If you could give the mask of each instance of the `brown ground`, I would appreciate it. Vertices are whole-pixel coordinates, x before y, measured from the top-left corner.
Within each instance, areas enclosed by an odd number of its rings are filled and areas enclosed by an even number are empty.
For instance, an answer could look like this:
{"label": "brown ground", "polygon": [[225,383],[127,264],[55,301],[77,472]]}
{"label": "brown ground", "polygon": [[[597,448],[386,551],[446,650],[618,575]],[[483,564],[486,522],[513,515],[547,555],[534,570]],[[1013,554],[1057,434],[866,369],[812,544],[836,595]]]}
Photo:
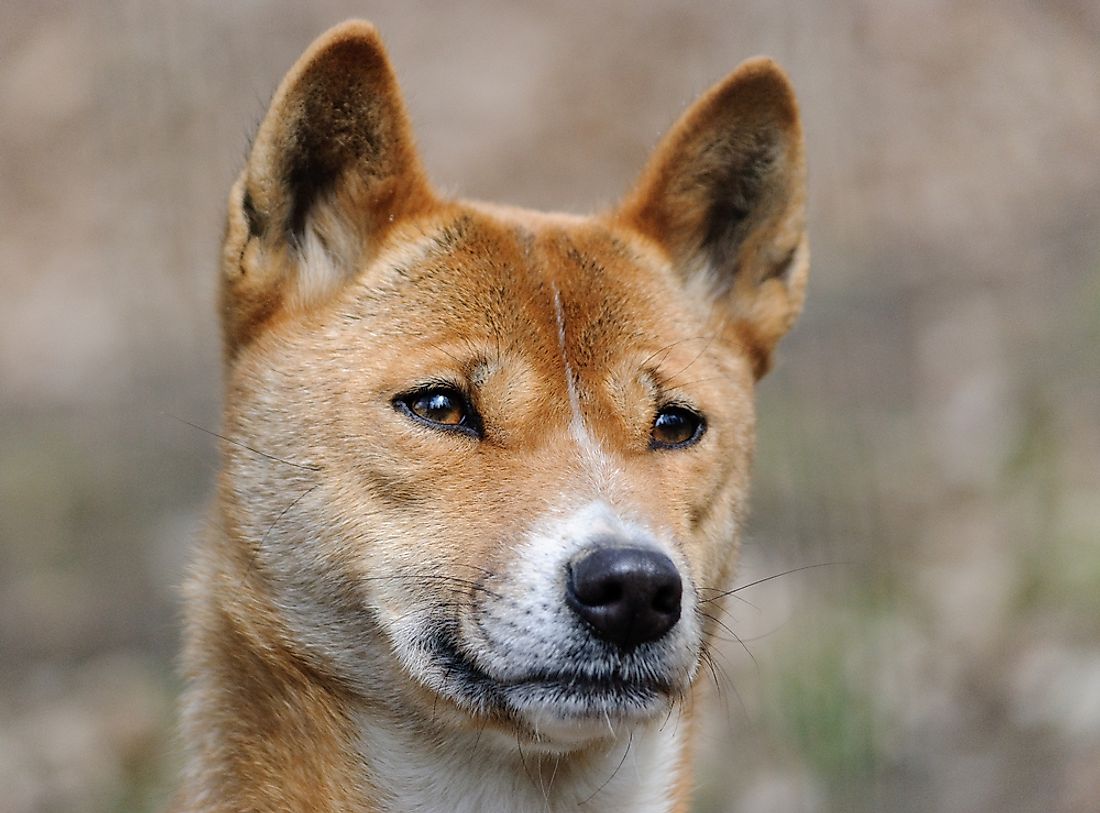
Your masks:
{"label": "brown ground", "polygon": [[171,783],[176,591],[216,464],[210,438],[169,416],[217,426],[218,347],[212,293],[224,195],[275,82],[314,35],[345,16],[369,16],[380,25],[400,74],[430,172],[439,185],[468,196],[582,211],[616,198],[682,105],[748,55],[768,52],[788,67],[801,95],[810,150],[814,270],[806,316],[761,391],[761,450],[744,581],[814,562],[853,562],[783,577],[743,592],[727,622],[748,645],[729,645],[705,752],[699,810],[749,813],[831,811],[1096,811],[1100,794],[1100,4],[1086,0],[950,2],[731,2],[377,3],[19,3],[7,5],[0,28],[0,789],[0,809],[14,813],[153,810]]}

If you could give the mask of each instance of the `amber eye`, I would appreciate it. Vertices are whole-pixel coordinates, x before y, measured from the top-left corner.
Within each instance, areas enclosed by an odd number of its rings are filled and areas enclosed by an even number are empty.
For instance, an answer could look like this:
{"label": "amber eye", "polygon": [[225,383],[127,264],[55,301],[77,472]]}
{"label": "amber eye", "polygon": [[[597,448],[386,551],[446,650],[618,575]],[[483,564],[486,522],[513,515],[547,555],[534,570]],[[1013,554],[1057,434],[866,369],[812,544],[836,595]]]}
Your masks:
{"label": "amber eye", "polygon": [[464,395],[456,389],[445,387],[433,387],[399,396],[393,402],[396,409],[419,421],[440,429],[460,431],[480,437],[480,421]]}
{"label": "amber eye", "polygon": [[411,411],[419,417],[432,422],[445,425],[460,425],[465,419],[464,405],[454,394],[444,391],[434,391],[419,396],[410,402],[409,406]]}
{"label": "amber eye", "polygon": [[651,431],[651,449],[670,449],[679,448],[693,444],[702,436],[705,430],[705,421],[701,415],[685,407],[670,405],[661,409],[655,417]]}

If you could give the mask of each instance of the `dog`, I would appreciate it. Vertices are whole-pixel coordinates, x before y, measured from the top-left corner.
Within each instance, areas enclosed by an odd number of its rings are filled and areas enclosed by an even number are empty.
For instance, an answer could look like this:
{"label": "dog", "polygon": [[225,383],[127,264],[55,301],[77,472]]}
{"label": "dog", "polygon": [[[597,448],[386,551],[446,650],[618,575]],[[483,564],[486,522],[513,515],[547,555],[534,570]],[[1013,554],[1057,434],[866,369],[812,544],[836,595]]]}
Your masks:
{"label": "dog", "polygon": [[420,163],[394,73],[375,28],[350,20],[315,40],[278,87],[230,196],[220,279],[226,404],[216,504],[186,589],[184,776],[174,809],[181,811],[681,812],[690,809],[695,698],[737,560],[754,444],[754,388],[802,306],[810,260],[804,222],[805,174],[800,118],[791,85],[779,67],[765,57],[748,60],[694,103],[659,144],[635,187],[613,209],[587,218],[451,199],[433,190]]}

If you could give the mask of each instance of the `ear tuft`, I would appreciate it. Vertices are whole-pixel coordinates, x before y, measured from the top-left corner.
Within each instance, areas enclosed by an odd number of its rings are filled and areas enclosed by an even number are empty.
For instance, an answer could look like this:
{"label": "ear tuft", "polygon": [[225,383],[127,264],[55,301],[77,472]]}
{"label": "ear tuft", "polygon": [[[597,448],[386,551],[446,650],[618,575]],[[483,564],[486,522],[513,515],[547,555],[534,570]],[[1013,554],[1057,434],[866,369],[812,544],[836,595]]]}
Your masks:
{"label": "ear tuft", "polygon": [[234,324],[256,325],[255,313],[270,315],[282,304],[308,304],[325,297],[360,270],[396,222],[431,209],[436,200],[419,162],[398,84],[376,29],[365,21],[348,21],[326,32],[311,45],[282,80],[254,140],[245,170],[231,195],[225,257],[224,295],[227,336],[231,348],[248,337],[235,334]]}
{"label": "ear tuft", "polygon": [[783,71],[769,58],[749,59],[697,101],[659,145],[638,185],[619,210],[618,218],[663,246],[685,283],[703,282],[711,297],[735,319],[739,335],[752,337],[751,355],[761,360],[755,365],[760,375],[766,369],[771,350],[800,311],[808,260],[804,231],[805,177],[801,124],[793,90]]}
{"label": "ear tuft", "polygon": [[[349,180],[360,186],[376,186],[388,179],[401,178],[408,192],[425,193],[427,185],[416,154],[401,95],[383,45],[373,25],[363,21],[348,21],[328,31],[314,42],[282,81],[255,139],[247,170],[247,192],[261,222],[278,230],[275,236],[300,245],[310,217],[320,202],[338,190],[341,181]],[[344,214],[368,218],[379,213],[366,210]]]}

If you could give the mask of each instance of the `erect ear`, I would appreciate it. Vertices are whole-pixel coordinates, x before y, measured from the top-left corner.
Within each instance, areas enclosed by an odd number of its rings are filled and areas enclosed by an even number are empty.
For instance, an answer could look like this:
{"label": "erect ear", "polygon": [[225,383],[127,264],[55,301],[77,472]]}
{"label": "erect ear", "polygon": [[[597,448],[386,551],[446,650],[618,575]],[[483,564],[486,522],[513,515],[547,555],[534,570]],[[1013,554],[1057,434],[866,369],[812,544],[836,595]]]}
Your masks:
{"label": "erect ear", "polygon": [[280,84],[253,143],[247,164],[230,194],[228,227],[223,256],[223,312],[227,351],[231,355],[280,309],[311,304],[332,293],[359,271],[379,246],[388,230],[404,218],[429,210],[436,203],[417,156],[399,89],[378,33],[368,22],[348,21],[326,32],[307,49]]}
{"label": "erect ear", "polygon": [[773,347],[792,324],[802,307],[810,257],[804,228],[805,180],[802,133],[794,91],[782,70],[768,58],[746,61],[693,105],[659,145],[639,183],[617,213],[618,218],[662,245],[689,288],[713,299],[753,357],[757,378],[767,372]]}

